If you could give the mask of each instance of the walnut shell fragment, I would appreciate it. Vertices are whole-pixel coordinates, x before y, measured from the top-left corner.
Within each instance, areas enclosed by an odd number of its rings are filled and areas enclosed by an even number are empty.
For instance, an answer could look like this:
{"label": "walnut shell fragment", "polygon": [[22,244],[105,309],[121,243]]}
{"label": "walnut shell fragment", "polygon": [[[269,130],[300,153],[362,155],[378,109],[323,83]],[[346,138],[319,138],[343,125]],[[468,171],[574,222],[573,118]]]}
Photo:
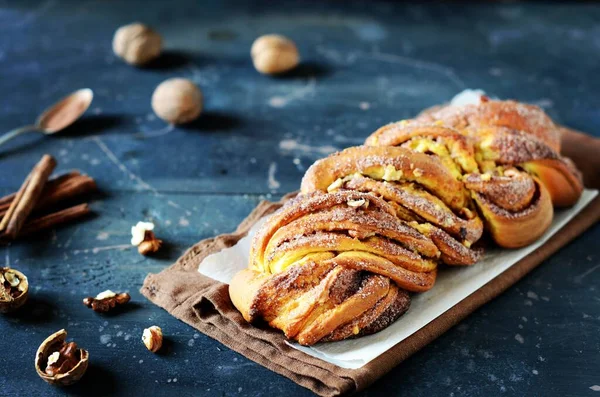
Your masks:
{"label": "walnut shell fragment", "polygon": [[75,342],[66,343],[67,331],[63,329],[48,337],[40,346],[37,351],[35,359],[35,367],[38,374],[43,380],[50,384],[62,386],[67,386],[79,381],[86,371],[88,366],[89,356],[89,352],[76,346]]}
{"label": "walnut shell fragment", "polygon": [[22,273],[14,269],[4,267],[0,269],[0,313],[8,313],[16,310],[26,303],[28,296],[29,285],[27,277]]}

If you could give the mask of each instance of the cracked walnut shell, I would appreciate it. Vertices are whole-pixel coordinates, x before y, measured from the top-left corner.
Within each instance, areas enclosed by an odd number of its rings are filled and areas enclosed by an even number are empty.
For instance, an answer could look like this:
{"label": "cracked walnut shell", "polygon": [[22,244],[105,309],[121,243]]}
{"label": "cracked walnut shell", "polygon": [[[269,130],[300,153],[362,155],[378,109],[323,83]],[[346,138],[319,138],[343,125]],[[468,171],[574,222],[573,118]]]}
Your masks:
{"label": "cracked walnut shell", "polygon": [[78,347],[74,342],[66,343],[67,331],[63,329],[48,337],[39,347],[35,359],[35,365],[36,371],[41,378],[48,383],[56,385],[65,386],[71,385],[81,379],[88,367],[89,355],[87,351]]}
{"label": "cracked walnut shell", "polygon": [[6,267],[0,268],[0,313],[8,313],[16,310],[25,304],[27,300],[29,287],[28,280],[26,276],[17,270]]}

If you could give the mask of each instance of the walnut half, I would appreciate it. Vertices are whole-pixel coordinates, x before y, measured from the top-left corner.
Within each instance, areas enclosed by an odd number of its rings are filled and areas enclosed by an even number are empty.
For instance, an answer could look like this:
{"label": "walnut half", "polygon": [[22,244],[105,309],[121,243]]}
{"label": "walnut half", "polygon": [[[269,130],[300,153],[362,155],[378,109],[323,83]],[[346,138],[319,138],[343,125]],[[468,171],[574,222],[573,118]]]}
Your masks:
{"label": "walnut half", "polygon": [[95,298],[91,297],[87,297],[83,299],[83,303],[88,307],[97,312],[107,312],[119,305],[124,305],[130,301],[130,295],[127,293],[114,293],[113,291],[107,290],[97,295]]}
{"label": "walnut half", "polygon": [[66,386],[70,385],[78,381],[84,374],[88,368],[89,355],[87,351],[80,348],[73,342],[66,343],[67,331],[63,329],[48,337],[40,346],[36,354],[35,363],[36,372],[45,381],[51,384]]}
{"label": "walnut half", "polygon": [[162,329],[157,326],[152,326],[143,330],[142,340],[147,349],[154,353],[156,353],[162,347],[163,339]]}
{"label": "walnut half", "polygon": [[131,244],[138,247],[138,252],[143,255],[148,255],[158,251],[162,244],[162,240],[156,238],[153,231],[154,229],[154,224],[150,222],[139,222],[131,228],[131,232],[132,236],[131,240]]}
{"label": "walnut half", "polygon": [[14,311],[24,305],[27,300],[29,287],[28,280],[26,276],[17,270],[6,267],[0,268],[0,313],[6,313]]}

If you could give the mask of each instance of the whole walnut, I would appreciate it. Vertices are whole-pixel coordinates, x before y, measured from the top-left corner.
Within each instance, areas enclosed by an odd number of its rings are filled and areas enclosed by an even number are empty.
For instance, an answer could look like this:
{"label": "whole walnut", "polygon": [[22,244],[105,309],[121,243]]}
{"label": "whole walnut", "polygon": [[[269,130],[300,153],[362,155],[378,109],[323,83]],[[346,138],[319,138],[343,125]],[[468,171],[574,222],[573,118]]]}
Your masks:
{"label": "whole walnut", "polygon": [[157,116],[166,121],[173,124],[183,124],[195,120],[201,113],[203,106],[203,97],[201,91],[192,81],[182,78],[171,78],[161,83],[155,90],[152,96],[152,107]]}
{"label": "whole walnut", "polygon": [[159,34],[147,26],[140,23],[134,23],[120,27],[115,33],[112,44],[114,53],[128,63],[134,65],[143,65],[156,58],[160,55],[162,46],[162,39]]}
{"label": "whole walnut", "polygon": [[251,55],[255,69],[264,74],[279,74],[290,70],[298,65],[300,58],[297,48],[293,41],[283,36],[274,34],[270,34],[259,37],[255,40],[251,49]]}

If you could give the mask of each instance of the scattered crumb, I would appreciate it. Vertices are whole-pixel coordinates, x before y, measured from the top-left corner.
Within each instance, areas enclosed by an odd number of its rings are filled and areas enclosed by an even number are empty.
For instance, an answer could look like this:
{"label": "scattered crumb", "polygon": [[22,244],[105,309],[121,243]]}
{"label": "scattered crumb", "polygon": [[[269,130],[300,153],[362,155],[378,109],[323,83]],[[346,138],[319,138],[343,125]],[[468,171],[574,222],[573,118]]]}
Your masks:
{"label": "scattered crumb", "polygon": [[283,107],[287,104],[287,100],[285,98],[278,96],[276,96],[269,99],[269,105],[276,108],[281,108]]}
{"label": "scattered crumb", "polygon": [[520,334],[516,334],[515,337],[515,341],[516,339],[519,343],[523,344],[524,342],[524,338]]}
{"label": "scattered crumb", "polygon": [[101,232],[97,234],[96,239],[99,240],[107,240],[109,238],[110,234],[107,232]]}
{"label": "scattered crumb", "polygon": [[112,338],[110,334],[105,334],[100,336],[100,342],[103,344],[107,344],[111,341],[111,337]]}

